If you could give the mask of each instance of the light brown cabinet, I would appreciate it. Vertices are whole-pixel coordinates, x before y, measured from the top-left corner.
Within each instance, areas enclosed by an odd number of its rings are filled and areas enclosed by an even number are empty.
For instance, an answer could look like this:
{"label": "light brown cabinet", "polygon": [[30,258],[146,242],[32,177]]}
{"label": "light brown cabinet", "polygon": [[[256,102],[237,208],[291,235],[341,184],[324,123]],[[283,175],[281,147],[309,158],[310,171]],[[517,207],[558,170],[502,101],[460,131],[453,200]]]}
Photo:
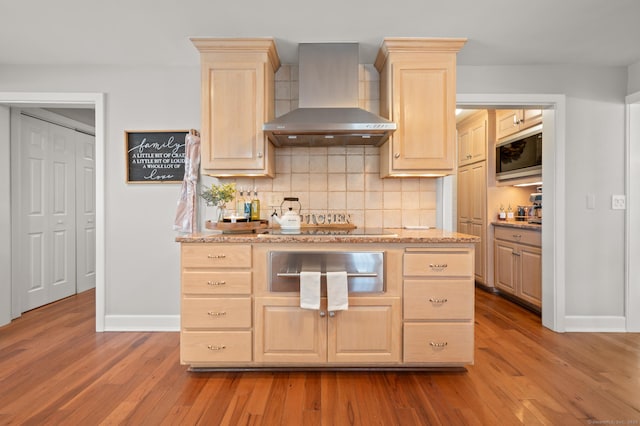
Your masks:
{"label": "light brown cabinet", "polygon": [[[317,311],[299,308],[299,297],[256,297],[256,361],[271,364],[283,364],[293,363],[297,365],[322,363],[339,364],[384,364],[400,362],[400,342],[401,336],[399,332],[401,313],[399,298],[376,297],[350,297],[348,310],[343,311],[329,312],[324,307]],[[322,300],[321,306],[326,307],[326,300]]]}
{"label": "light brown cabinet", "polygon": [[486,158],[488,130],[487,111],[482,110],[461,121],[457,125],[458,151],[458,166],[462,166],[487,159]]}
{"label": "light brown cabinet", "polygon": [[408,364],[425,363],[432,365],[446,364],[450,365],[473,363],[474,355],[474,287],[472,274],[474,261],[473,250],[465,249],[441,248],[443,249],[407,249],[404,256],[403,285],[404,316],[403,321],[403,361]]}
{"label": "light brown cabinet", "polygon": [[[181,324],[180,343],[181,363],[197,368],[350,367],[359,368],[461,366],[473,362],[473,329],[474,289],[473,280],[474,249],[469,243],[425,246],[410,244],[377,245],[373,244],[341,244],[339,249],[333,244],[274,244],[181,242]],[[385,251],[384,292],[350,292],[348,310],[328,312],[326,297],[321,297],[321,310],[301,309],[299,292],[270,289],[268,260],[272,250],[319,251]]]}
{"label": "light brown cabinet", "polygon": [[542,123],[542,109],[518,109],[516,110],[496,110],[496,136],[498,140],[509,136],[538,124]]}
{"label": "light brown cabinet", "polygon": [[451,174],[455,168],[455,151],[456,55],[467,39],[385,38],[374,65],[380,74],[380,115],[397,123],[398,128],[390,138],[380,148],[380,177],[409,176],[439,176]]}
{"label": "light brown cabinet", "polygon": [[194,38],[192,42],[200,52],[201,60],[202,117],[201,142],[201,165],[202,173],[214,176],[266,176],[273,177],[275,173],[275,154],[273,145],[269,142],[262,129],[264,123],[274,118],[275,73],[280,65],[274,41],[268,38],[242,39]]}
{"label": "light brown cabinet", "polygon": [[487,187],[486,170],[486,162],[482,161],[477,163],[459,168],[458,173],[458,231],[464,233],[480,237],[481,241],[475,244],[476,248],[475,253],[475,280],[484,284],[486,281],[486,264],[485,260],[486,254],[486,225],[487,221],[486,214],[486,191]]}
{"label": "light brown cabinet", "polygon": [[199,244],[194,243],[181,245],[182,283],[181,296],[181,330],[180,341],[181,363],[196,366],[218,365],[248,363],[252,362],[252,317],[251,278],[252,254],[250,245]]}
{"label": "light brown cabinet", "polygon": [[495,260],[495,284],[498,289],[522,300],[538,308],[541,308],[542,261],[541,238],[540,231],[500,226],[495,226],[494,246]]}

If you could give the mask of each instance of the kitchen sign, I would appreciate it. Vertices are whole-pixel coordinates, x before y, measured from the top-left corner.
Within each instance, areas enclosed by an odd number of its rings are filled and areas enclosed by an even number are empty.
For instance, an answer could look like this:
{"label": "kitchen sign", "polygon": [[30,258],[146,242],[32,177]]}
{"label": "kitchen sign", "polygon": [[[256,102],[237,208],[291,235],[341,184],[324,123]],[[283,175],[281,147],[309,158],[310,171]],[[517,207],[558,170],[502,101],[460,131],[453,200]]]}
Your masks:
{"label": "kitchen sign", "polygon": [[125,131],[125,142],[127,165],[127,183],[177,183],[182,182],[185,170],[185,138],[189,131],[152,131]]}

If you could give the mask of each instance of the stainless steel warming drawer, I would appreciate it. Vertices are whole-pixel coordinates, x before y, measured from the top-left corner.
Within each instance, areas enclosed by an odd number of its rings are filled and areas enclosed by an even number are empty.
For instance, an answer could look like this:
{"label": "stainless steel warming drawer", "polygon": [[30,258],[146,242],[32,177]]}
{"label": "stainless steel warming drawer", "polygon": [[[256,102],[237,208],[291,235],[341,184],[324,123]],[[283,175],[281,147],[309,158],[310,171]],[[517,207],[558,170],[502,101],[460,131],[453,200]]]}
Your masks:
{"label": "stainless steel warming drawer", "polygon": [[307,252],[285,251],[270,251],[269,256],[270,277],[269,288],[271,292],[299,292],[300,271],[314,271],[321,272],[321,285],[322,293],[326,295],[326,272],[346,271],[348,280],[348,292],[353,293],[379,293],[385,291],[384,269],[384,252]]}

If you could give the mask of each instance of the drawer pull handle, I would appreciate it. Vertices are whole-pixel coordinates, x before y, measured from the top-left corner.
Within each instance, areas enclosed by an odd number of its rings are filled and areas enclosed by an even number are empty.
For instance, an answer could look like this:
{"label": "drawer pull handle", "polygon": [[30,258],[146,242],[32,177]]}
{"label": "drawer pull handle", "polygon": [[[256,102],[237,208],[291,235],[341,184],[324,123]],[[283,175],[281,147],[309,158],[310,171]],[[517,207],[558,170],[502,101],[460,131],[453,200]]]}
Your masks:
{"label": "drawer pull handle", "polygon": [[218,351],[226,349],[226,345],[209,345],[206,347],[210,350],[214,351]]}
{"label": "drawer pull handle", "polygon": [[219,286],[226,285],[226,281],[207,281],[207,284],[210,286]]}
{"label": "drawer pull handle", "polygon": [[225,316],[227,313],[225,311],[219,312],[209,311],[208,314],[209,316],[216,317]]}
{"label": "drawer pull handle", "polygon": [[207,257],[210,259],[222,259],[226,258],[226,255],[224,254],[213,255],[209,254]]}
{"label": "drawer pull handle", "polygon": [[448,266],[448,264],[444,263],[446,264],[430,264],[429,267],[435,270],[441,271],[447,268]]}
{"label": "drawer pull handle", "polygon": [[430,342],[429,345],[435,348],[443,348],[447,346],[449,344],[446,342]]}
{"label": "drawer pull handle", "polygon": [[522,238],[522,235],[520,234],[512,234],[512,236],[514,239],[518,239]]}
{"label": "drawer pull handle", "polygon": [[449,300],[446,298],[441,298],[443,299],[435,298],[429,298],[429,301],[436,304],[443,304],[447,302]]}

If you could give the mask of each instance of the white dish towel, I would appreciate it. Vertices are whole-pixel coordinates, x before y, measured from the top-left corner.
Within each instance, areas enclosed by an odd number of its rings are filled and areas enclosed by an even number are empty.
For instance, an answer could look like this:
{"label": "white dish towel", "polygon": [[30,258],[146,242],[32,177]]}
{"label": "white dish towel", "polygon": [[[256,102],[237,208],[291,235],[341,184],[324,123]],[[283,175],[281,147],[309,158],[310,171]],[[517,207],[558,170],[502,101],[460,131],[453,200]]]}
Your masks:
{"label": "white dish towel", "polygon": [[327,311],[348,310],[348,288],[347,275],[346,271],[338,271],[334,272],[326,272],[327,288]]}
{"label": "white dish towel", "polygon": [[300,308],[318,310],[320,307],[320,296],[321,292],[320,281],[321,276],[320,272],[306,271],[300,271]]}

